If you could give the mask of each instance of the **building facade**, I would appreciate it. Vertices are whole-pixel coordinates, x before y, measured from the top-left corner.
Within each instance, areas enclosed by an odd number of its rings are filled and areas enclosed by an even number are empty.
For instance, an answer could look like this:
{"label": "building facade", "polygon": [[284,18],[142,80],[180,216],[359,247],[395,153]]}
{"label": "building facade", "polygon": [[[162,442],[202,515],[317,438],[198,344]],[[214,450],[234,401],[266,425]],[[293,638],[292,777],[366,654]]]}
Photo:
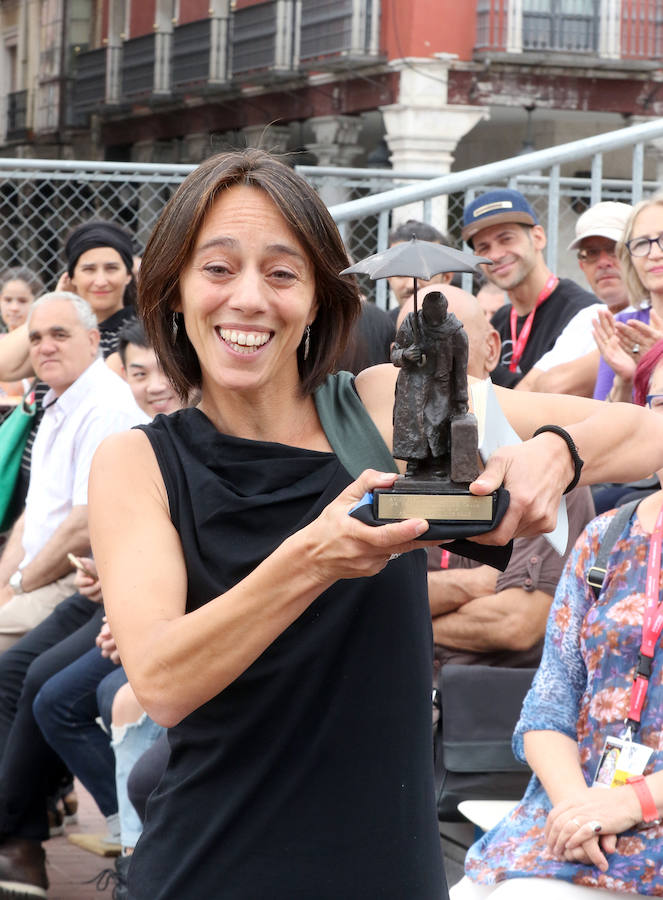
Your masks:
{"label": "building facade", "polygon": [[[616,128],[663,113],[663,0],[231,0],[0,0],[0,155],[11,157],[83,158],[167,163],[196,162],[222,148],[252,144],[292,153],[295,161],[340,166],[390,166],[397,170],[444,173]],[[629,173],[629,161],[616,159],[614,177]],[[657,148],[653,150],[650,178],[658,174]]]}

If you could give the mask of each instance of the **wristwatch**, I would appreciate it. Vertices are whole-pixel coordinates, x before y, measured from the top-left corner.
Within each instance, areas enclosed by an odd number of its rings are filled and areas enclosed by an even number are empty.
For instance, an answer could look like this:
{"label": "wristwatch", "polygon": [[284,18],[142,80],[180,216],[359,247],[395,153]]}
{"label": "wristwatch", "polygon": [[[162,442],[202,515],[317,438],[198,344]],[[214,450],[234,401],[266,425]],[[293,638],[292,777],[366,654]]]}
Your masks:
{"label": "wristwatch", "polygon": [[22,593],[22,571],[19,569],[13,573],[9,579],[9,585],[12,589],[15,594],[19,594]]}
{"label": "wristwatch", "polygon": [[644,775],[641,774],[627,778],[626,783],[634,788],[640,804],[643,818],[642,820],[647,826],[660,824],[661,820],[654,800]]}

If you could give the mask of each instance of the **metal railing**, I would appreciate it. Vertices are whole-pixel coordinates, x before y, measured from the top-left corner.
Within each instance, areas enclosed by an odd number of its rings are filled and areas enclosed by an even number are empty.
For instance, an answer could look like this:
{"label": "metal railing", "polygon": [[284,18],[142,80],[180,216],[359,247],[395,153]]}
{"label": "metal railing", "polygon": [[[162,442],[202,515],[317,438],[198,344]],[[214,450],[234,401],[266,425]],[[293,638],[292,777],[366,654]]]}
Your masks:
{"label": "metal railing", "polygon": [[[634,202],[657,189],[658,184],[644,180],[644,143],[663,136],[663,119],[486,165],[433,178],[430,172],[401,172],[385,169],[298,167],[298,171],[311,182],[328,203],[332,195],[348,197],[348,202],[329,206],[354,259],[360,259],[386,248],[389,230],[409,217],[431,222],[459,243],[463,205],[478,193],[495,186],[515,186],[529,198],[548,234],[547,260],[556,272],[577,277],[576,262],[565,252],[579,214],[589,205],[601,199],[617,199]],[[10,159],[0,159],[0,268],[24,264],[38,272],[49,288],[54,285],[63,267],[63,249],[67,236],[76,225],[92,218],[113,219],[134,234],[138,251],[144,245],[166,201],[194,166],[186,165]],[[622,178],[605,179],[603,175],[605,155],[627,149],[629,160]],[[386,281],[362,283],[365,293],[384,307],[387,301]],[[571,175],[562,174],[562,166],[571,168]],[[576,175],[573,171],[586,171],[590,174]]]}
{"label": "metal railing", "polygon": [[[417,218],[432,223],[453,238],[459,239],[463,208],[475,195],[493,187],[509,186],[520,190],[528,197],[547,233],[547,263],[555,272],[565,274],[560,251],[573,239],[576,218],[587,207],[605,198],[634,203],[659,188],[659,184],[644,181],[644,143],[663,137],[663,120],[657,120],[606,133],[463,171],[444,175],[332,206],[329,210],[341,228],[351,255],[360,258],[387,248],[389,229],[406,218]],[[628,176],[608,181],[603,178],[604,155],[627,149],[631,152],[631,170]],[[590,173],[587,177],[562,177],[561,166],[573,163]],[[447,198],[446,223],[434,218],[433,201],[441,197]],[[379,306],[387,306],[387,285],[383,280],[377,282],[375,297]],[[365,238],[366,222],[372,218],[376,222],[370,247]],[[469,287],[472,276],[464,277],[464,286]],[[398,210],[404,207],[407,212],[399,217]]]}

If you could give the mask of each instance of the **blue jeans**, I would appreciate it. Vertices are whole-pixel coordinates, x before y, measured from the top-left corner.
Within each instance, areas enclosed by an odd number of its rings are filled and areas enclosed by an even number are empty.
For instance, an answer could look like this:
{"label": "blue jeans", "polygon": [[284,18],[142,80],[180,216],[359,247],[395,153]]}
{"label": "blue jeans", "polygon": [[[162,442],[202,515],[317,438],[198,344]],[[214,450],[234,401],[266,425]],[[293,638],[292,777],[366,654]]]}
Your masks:
{"label": "blue jeans", "polygon": [[115,783],[115,764],[109,738],[95,721],[98,714],[96,693],[99,682],[117,666],[102,655],[96,646],[48,680],[37,694],[33,704],[34,716],[46,740],[93,797],[103,815],[107,817],[118,811]]}
{"label": "blue jeans", "polygon": [[135,847],[142,832],[142,822],[128,795],[127,782],[134,765],[166,730],[157,724],[144,713],[138,721],[122,726],[112,726],[112,746],[115,754],[117,798],[120,821],[121,840],[123,847]]}

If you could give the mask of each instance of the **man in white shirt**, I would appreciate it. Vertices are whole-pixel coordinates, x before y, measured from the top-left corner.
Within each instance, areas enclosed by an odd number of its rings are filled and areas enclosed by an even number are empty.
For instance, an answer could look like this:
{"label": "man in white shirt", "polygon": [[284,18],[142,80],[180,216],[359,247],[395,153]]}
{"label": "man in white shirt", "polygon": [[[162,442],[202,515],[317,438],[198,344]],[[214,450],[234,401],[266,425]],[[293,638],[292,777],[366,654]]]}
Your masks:
{"label": "man in white shirt", "polygon": [[0,653],[46,617],[59,602],[75,592],[68,551],[77,555],[89,553],[87,513],[87,482],[92,457],[99,443],[110,434],[150,420],[136,404],[127,383],[107,367],[99,355],[99,334],[95,316],[89,305],[74,294],[55,292],[39,299],[32,308],[28,322],[31,361],[35,372],[50,388],[43,401],[45,412],[33,446],[30,483],[24,512],[14,526],[0,561]]}

